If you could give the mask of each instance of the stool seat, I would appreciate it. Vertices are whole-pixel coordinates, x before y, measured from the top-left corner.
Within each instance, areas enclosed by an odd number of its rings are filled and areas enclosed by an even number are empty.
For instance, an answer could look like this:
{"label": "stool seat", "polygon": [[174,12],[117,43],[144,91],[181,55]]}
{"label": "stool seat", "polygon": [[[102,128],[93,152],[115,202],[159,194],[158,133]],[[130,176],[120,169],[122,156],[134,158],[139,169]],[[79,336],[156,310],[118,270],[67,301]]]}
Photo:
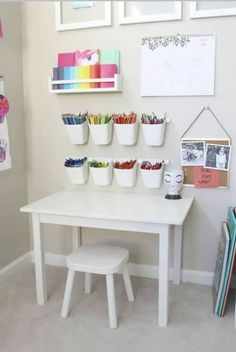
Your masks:
{"label": "stool seat", "polygon": [[119,272],[127,261],[129,256],[128,250],[124,248],[111,246],[106,246],[88,245],[79,248],[70,254],[67,258],[67,264],[68,268],[78,271],[97,274],[111,274]]}
{"label": "stool seat", "polygon": [[123,248],[103,245],[90,245],[86,246],[82,246],[67,256],[67,261],[68,273],[61,314],[62,319],[68,316],[70,300],[72,291],[75,273],[77,271],[85,273],[85,293],[91,293],[91,274],[102,274],[106,275],[107,295],[108,304],[109,322],[111,328],[116,328],[117,326],[116,306],[115,301],[114,279],[113,277],[115,273],[121,272],[123,275],[123,279],[128,301],[131,302],[134,300],[133,292],[127,265],[126,265],[129,257],[129,253],[127,249]]}

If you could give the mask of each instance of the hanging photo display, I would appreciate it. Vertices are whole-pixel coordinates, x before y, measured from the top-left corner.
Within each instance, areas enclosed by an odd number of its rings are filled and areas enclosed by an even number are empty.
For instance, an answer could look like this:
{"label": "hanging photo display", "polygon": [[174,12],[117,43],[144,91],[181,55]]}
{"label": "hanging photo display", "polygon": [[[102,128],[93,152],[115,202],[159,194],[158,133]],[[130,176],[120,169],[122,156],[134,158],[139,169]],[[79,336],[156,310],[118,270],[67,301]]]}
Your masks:
{"label": "hanging photo display", "polygon": [[[227,188],[229,181],[230,160],[231,152],[231,138],[213,112],[209,107],[204,107],[190,125],[181,137],[180,149],[181,157],[181,164],[184,174],[184,185],[191,185],[197,188]],[[199,138],[183,138],[195,123],[204,110],[208,109],[210,112],[222,129],[228,138],[217,139]]]}
{"label": "hanging photo display", "polygon": [[12,167],[11,163],[10,148],[8,131],[7,120],[7,114],[9,110],[9,103],[7,99],[4,95],[4,84],[3,79],[4,78],[0,77],[0,171],[6,170],[11,168]]}
{"label": "hanging photo display", "polygon": [[228,188],[228,175],[230,163],[230,156],[231,152],[230,139],[219,139],[215,140],[207,139],[202,140],[198,139],[195,140],[181,139],[181,163],[184,174],[184,185],[192,185],[197,188],[217,188],[219,187]]}

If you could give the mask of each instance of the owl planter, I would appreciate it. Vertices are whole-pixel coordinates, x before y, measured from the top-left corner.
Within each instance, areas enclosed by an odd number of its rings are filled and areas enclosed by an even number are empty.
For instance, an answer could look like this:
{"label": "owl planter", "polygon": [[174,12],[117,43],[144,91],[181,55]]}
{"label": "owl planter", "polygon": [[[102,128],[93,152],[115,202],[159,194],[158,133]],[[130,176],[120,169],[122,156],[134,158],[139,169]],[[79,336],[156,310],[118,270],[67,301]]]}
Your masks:
{"label": "owl planter", "polygon": [[183,183],[183,171],[181,170],[168,170],[170,171],[166,171],[164,175],[164,182],[168,187],[168,192],[165,197],[167,199],[173,200],[177,200],[182,198],[180,194],[179,193],[182,187]]}

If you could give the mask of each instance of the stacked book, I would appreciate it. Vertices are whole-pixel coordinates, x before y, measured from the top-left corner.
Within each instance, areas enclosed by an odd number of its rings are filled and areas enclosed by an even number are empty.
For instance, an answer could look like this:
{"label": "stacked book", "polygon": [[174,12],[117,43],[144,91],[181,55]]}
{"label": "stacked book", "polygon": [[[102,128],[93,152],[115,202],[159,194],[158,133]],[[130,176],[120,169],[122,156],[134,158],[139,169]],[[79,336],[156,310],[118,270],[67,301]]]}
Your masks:
{"label": "stacked book", "polygon": [[119,73],[119,51],[115,49],[113,50],[97,50],[87,49],[87,50],[68,53],[58,53],[58,66],[53,68],[53,81],[62,80],[70,81],[71,80],[86,80],[82,83],[75,83],[53,84],[53,89],[81,89],[100,88],[115,87],[113,82],[92,82],[85,82],[90,79],[111,78],[114,78],[115,74]]}
{"label": "stacked book", "polygon": [[219,241],[216,266],[213,285],[213,305],[214,313],[220,317],[224,315],[232,276],[234,266],[236,259],[236,208],[230,207],[228,213],[227,222],[222,223],[221,233]]}

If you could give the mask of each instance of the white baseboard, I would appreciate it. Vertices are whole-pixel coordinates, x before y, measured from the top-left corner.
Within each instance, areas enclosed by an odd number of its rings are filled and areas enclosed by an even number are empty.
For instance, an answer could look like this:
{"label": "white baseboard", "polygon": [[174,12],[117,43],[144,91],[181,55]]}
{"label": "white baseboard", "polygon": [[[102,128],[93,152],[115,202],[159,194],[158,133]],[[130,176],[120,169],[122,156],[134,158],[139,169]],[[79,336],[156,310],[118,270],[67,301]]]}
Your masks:
{"label": "white baseboard", "polygon": [[28,252],[26,253],[9,264],[1,269],[0,270],[0,282],[8,278],[13,275],[22,268],[26,266],[28,264],[26,263],[32,262],[32,257],[31,252]]}
{"label": "white baseboard", "polygon": [[59,254],[47,253],[45,255],[45,260],[46,264],[51,265],[63,267],[66,267],[66,255]]}
{"label": "white baseboard", "polygon": [[[212,285],[214,273],[210,272],[192,270],[182,269],[181,274],[181,281],[187,283],[191,283],[210,286]],[[34,261],[33,256],[33,251],[32,251],[25,254],[6,266],[0,270],[0,282],[5,279],[6,279],[18,271],[28,263]],[[158,278],[158,267],[152,265],[138,264],[130,263],[128,264],[130,275],[134,276],[154,279]],[[45,253],[45,258],[46,264],[51,265],[62,267],[66,267],[66,255],[49,253]],[[232,286],[235,287],[236,279],[235,277],[233,277]],[[170,269],[169,274],[170,281],[172,278],[172,269]]]}
{"label": "white baseboard", "polygon": [[[214,273],[201,271],[182,269],[181,272],[181,281],[187,283],[201,284],[202,285],[212,286]],[[128,265],[130,274],[134,276],[156,279],[158,278],[158,266],[139,264],[129,263]],[[173,276],[173,270],[171,267],[169,270],[169,279],[172,280]]]}
{"label": "white baseboard", "polygon": [[[204,285],[211,286],[213,281],[213,273],[209,272],[190,270],[183,269],[181,273],[181,281],[187,283],[191,283]],[[128,265],[130,274],[133,276],[148,278],[154,279],[158,278],[158,267],[151,265],[139,264],[129,263]],[[46,253],[45,258],[46,264],[64,267],[66,263],[66,256],[60,254]],[[170,269],[169,275],[170,281],[172,278],[172,269]],[[33,251],[32,256],[33,258]]]}

